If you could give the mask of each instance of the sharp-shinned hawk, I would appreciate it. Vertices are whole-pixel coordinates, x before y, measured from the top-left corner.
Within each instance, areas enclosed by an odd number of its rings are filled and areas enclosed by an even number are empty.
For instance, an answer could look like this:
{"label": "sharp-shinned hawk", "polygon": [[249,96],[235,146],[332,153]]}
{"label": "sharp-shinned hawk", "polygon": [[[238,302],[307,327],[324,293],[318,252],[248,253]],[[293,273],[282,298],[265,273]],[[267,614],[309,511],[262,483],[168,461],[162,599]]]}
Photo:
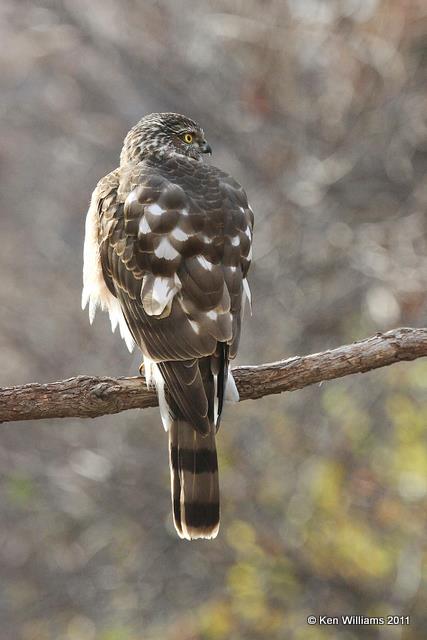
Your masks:
{"label": "sharp-shinned hawk", "polygon": [[187,539],[216,537],[219,527],[219,490],[215,439],[225,399],[238,400],[238,394],[228,363],[237,354],[244,301],[251,296],[246,278],[251,259],[253,216],[243,189],[232,177],[204,161],[204,154],[211,152],[203,131],[193,120],[175,113],[156,113],[144,117],[126,136],[121,154],[119,167],[100,180],[93,193],[86,221],[82,307],[89,303],[89,316],[92,323],[97,306],[108,310],[113,330],[117,325],[130,350],[135,342],[142,352],[147,383],[156,387],[163,424],[169,435],[171,482],[174,524],[179,535]]}

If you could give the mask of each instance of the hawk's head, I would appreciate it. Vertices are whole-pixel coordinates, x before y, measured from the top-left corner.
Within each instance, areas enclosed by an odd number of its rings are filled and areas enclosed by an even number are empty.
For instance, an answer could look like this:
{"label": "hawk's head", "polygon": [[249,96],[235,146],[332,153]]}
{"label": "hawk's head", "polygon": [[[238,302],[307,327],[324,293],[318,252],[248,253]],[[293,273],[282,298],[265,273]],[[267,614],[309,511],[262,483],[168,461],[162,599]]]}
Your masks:
{"label": "hawk's head", "polygon": [[142,118],[130,131],[126,137],[121,155],[121,164],[141,160],[147,153],[157,153],[166,155],[173,154],[178,154],[191,157],[197,160],[202,160],[202,154],[211,153],[211,149],[205,139],[203,130],[196,122],[182,115],[174,113],[153,113]]}

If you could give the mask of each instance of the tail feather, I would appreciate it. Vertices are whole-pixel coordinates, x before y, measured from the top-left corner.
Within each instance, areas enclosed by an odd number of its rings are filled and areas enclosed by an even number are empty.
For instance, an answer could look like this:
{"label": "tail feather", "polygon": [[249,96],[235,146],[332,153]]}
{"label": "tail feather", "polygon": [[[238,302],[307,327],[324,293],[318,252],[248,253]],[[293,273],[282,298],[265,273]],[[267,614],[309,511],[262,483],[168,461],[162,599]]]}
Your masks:
{"label": "tail feather", "polygon": [[218,466],[215,439],[215,430],[211,429],[210,433],[203,435],[198,432],[184,419],[176,418],[172,422],[169,432],[169,444],[172,500],[174,523],[179,536],[189,540],[199,538],[215,538],[219,529],[219,518],[220,514],[219,501]]}
{"label": "tail feather", "polygon": [[156,363],[144,356],[147,383],[156,386],[163,423],[169,435],[169,453],[173,515],[174,523],[179,536],[189,540],[199,538],[215,538],[218,532],[220,515],[218,469],[215,435],[219,426],[227,382],[232,377],[228,373],[228,346],[219,344],[216,353],[208,357],[184,361],[165,361]]}

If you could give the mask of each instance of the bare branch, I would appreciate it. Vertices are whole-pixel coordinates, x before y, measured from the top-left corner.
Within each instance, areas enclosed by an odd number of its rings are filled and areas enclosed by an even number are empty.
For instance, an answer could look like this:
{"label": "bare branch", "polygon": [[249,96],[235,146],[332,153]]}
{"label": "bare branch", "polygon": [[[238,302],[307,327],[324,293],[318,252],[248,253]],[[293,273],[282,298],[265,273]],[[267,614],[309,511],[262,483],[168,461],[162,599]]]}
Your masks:
{"label": "bare branch", "polygon": [[[400,328],[364,340],[323,352],[256,366],[236,367],[233,371],[241,400],[256,399],[267,395],[296,390],[317,383],[386,366],[401,361],[409,361],[427,355],[427,328]],[[146,388],[144,377],[101,378],[81,375],[67,380],[44,384],[35,383],[0,389],[0,422],[68,417],[93,417],[120,412],[129,409],[157,406],[157,399],[154,391]]]}

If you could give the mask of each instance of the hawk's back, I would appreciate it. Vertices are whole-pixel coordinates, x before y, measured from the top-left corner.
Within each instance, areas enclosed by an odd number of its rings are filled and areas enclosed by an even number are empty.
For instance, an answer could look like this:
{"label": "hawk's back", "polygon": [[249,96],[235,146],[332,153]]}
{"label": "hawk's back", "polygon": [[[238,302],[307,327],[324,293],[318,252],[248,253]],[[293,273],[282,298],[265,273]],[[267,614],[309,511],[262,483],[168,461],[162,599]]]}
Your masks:
{"label": "hawk's back", "polygon": [[[235,357],[238,346],[244,298],[250,296],[246,278],[251,258],[253,215],[242,187],[228,174],[195,158],[170,150],[160,152],[157,148],[145,152],[141,158],[135,153],[136,143],[131,135],[126,140],[130,150],[123,153],[121,166],[100,181],[94,193],[88,216],[84,264],[92,249],[96,286],[85,280],[86,297],[90,299],[92,311],[99,304],[108,308],[113,324],[118,321],[125,337],[131,337],[143,353],[147,383],[156,385],[164,425],[169,431],[172,491],[175,526],[182,537],[213,537],[218,530],[219,500],[215,438],[227,389],[230,397],[238,397],[229,368],[229,359]],[[140,127],[134,134],[140,136]]]}

